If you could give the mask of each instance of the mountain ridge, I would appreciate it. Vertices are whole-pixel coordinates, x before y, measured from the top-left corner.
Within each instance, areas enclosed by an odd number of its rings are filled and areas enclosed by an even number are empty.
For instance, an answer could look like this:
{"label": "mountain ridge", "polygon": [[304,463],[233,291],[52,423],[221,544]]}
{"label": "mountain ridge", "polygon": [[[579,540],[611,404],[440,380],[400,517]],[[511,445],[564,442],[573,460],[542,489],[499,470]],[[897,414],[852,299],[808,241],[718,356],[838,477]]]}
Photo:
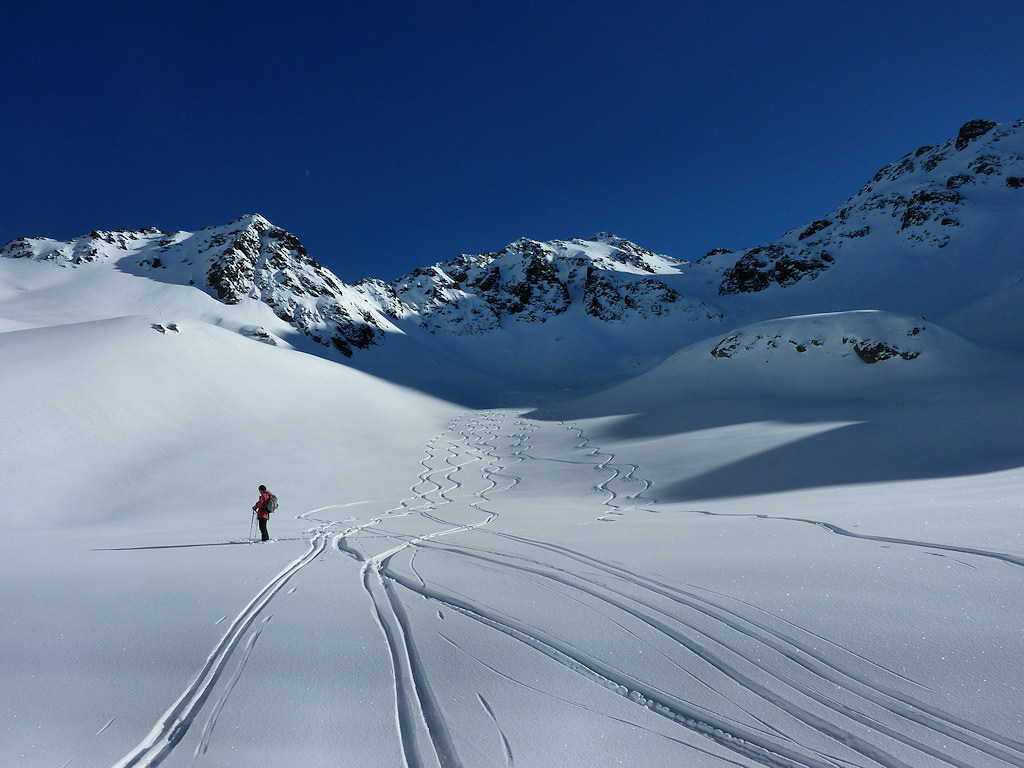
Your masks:
{"label": "mountain ridge", "polygon": [[[647,370],[684,347],[706,339],[719,351],[735,329],[783,317],[869,309],[924,318],[985,344],[1024,350],[1024,323],[1009,311],[1024,295],[1024,120],[1004,125],[974,119],[943,144],[922,147],[883,167],[856,194],[823,216],[791,229],[772,242],[734,251],[717,248],[692,261],[654,253],[632,241],[607,232],[584,239],[538,241],[523,237],[498,251],[453,257],[389,281],[371,278],[347,285],[312,257],[297,237],[257,214],[247,214],[226,225],[190,232],[155,229],[95,231],[69,241],[22,237],[0,247],[0,256],[79,271],[112,266],[116,272],[205,293],[204,315],[262,343],[291,346],[323,356],[351,358],[351,364],[415,382],[405,367],[409,359],[425,370],[438,355],[491,355],[481,366],[495,365],[495,348],[532,344],[547,367],[558,361],[570,368],[564,345],[598,352],[607,371]],[[579,360],[570,384],[577,387],[596,363]],[[395,345],[388,362],[368,351]],[[127,301],[118,309],[128,315],[146,310]],[[894,357],[865,355],[860,359],[874,364]],[[559,386],[558,378],[544,372],[545,386]],[[16,328],[17,311],[0,312]],[[471,339],[488,340],[485,349]]]}

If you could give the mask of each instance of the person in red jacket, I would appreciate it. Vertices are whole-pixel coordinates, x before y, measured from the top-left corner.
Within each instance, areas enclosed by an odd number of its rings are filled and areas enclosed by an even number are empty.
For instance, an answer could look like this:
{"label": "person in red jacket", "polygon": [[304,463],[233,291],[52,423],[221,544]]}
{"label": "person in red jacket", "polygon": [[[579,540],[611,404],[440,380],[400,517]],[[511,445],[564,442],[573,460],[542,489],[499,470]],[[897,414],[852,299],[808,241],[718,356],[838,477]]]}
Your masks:
{"label": "person in red jacket", "polygon": [[270,540],[267,528],[267,524],[270,514],[267,509],[267,505],[272,495],[267,489],[265,485],[259,485],[260,496],[258,502],[252,507],[259,522],[259,528],[261,533],[262,541]]}

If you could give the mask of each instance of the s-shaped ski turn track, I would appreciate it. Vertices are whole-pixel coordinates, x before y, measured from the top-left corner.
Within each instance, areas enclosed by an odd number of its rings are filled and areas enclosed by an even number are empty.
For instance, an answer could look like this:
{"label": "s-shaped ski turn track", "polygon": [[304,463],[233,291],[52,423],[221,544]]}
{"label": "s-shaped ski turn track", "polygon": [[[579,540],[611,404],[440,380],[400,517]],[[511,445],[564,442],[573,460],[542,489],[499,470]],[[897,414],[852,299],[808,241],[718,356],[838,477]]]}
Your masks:
{"label": "s-shaped ski turn track", "polygon": [[[520,692],[536,687],[534,668],[546,667],[542,657],[592,687],[585,706],[606,724],[614,718],[607,697],[612,694],[638,706],[633,725],[729,763],[816,768],[839,765],[886,766],[948,765],[963,768],[1024,765],[1024,742],[961,716],[929,698],[923,686],[823,636],[821,632],[732,597],[632,570],[607,557],[577,550],[565,528],[658,511],[640,468],[591,443],[579,426],[527,422],[510,413],[492,412],[460,419],[430,445],[413,495],[401,510],[404,522],[384,520],[374,533],[387,533],[395,544],[381,551],[379,541],[361,541],[367,530],[346,538],[345,548],[361,554],[365,586],[391,649],[396,673],[396,715],[408,766],[468,765],[466,730],[471,714],[464,687],[434,661],[439,636],[482,669],[516,683]],[[473,698],[493,729],[500,722],[491,757],[495,765],[520,756],[525,745],[494,696],[478,688]],[[551,685],[544,695],[565,702],[569,689]],[[689,736],[651,725],[650,716],[659,717]],[[507,663],[515,655],[532,667]]]}
{"label": "s-shaped ski turn track", "polygon": [[[665,562],[645,562],[645,539],[630,536],[632,529],[657,520],[658,530],[678,537],[678,558],[697,544],[669,528],[641,468],[594,444],[577,425],[530,421],[509,410],[464,413],[425,445],[419,473],[400,504],[355,521],[330,519],[342,506],[311,510],[303,519],[316,524],[307,552],[283,569],[236,617],[195,680],[160,719],[147,738],[117,766],[155,766],[171,752],[197,718],[233,654],[244,660],[263,646],[242,638],[289,579],[319,555],[358,585],[391,667],[394,733],[398,753],[407,768],[572,764],[573,741],[580,740],[587,765],[623,759],[709,766],[960,768],[1024,767],[1024,744],[1015,734],[960,714],[924,685],[828,636],[828,630],[723,591],[661,574]],[[200,748],[214,739],[213,724],[243,669],[241,662],[207,715]]]}

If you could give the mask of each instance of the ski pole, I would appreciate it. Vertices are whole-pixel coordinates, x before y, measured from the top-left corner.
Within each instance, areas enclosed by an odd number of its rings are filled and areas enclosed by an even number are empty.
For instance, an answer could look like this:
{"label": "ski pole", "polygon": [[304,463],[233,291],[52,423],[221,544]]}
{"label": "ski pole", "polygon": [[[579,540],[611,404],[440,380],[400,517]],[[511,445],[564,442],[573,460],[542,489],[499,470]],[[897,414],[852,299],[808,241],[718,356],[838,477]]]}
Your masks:
{"label": "ski pole", "polygon": [[255,511],[253,511],[252,516],[251,522],[250,529],[249,539],[252,540],[253,532],[253,526],[255,518]]}

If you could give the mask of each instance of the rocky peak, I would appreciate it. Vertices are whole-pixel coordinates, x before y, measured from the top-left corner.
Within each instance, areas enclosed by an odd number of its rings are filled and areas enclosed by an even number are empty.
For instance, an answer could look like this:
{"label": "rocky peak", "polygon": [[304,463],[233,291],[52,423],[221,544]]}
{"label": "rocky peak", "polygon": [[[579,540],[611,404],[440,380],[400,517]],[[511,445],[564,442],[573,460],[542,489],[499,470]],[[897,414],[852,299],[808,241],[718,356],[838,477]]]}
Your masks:
{"label": "rocky peak", "polygon": [[629,240],[610,233],[600,233],[589,238],[587,242],[599,243],[611,246],[615,250],[608,255],[621,263],[652,274],[658,271],[655,264],[663,264],[666,260],[673,264],[679,264],[676,260],[663,256],[659,256]]}
{"label": "rocky peak", "polygon": [[208,257],[209,265],[206,275],[207,282],[221,301],[230,304],[237,303],[256,289],[262,290],[278,279],[282,285],[290,288],[298,295],[311,295],[322,288],[335,289],[341,287],[334,276],[311,258],[298,238],[256,214],[250,214],[221,227],[203,230],[200,248]]}
{"label": "rocky peak", "polygon": [[987,133],[992,129],[996,127],[997,123],[978,119],[969,121],[962,126],[955,141],[955,149],[960,150],[965,149],[968,144],[975,139]]}
{"label": "rocky peak", "polygon": [[12,258],[28,258],[41,261],[52,261],[67,266],[79,266],[121,257],[130,252],[143,248],[164,237],[170,237],[171,233],[150,227],[139,230],[120,229],[112,231],[93,230],[87,234],[68,241],[59,241],[48,238],[19,238],[8,243],[0,251],[0,255]]}
{"label": "rocky peak", "polygon": [[[347,286],[310,256],[298,238],[258,214],[247,214],[223,226],[207,227],[197,232],[168,233],[152,227],[140,230],[95,231],[70,241],[20,238],[0,249],[0,256],[51,261],[75,268],[102,262],[115,262],[122,271],[146,274],[162,281],[194,286],[225,304],[234,305],[253,300],[267,305],[279,319],[316,342],[348,354],[377,342],[390,324],[384,310],[366,288]],[[273,341],[263,328],[247,328],[246,335]]]}
{"label": "rocky peak", "polygon": [[989,205],[996,195],[1011,204],[1020,201],[1018,190],[1024,187],[1024,121],[1006,125],[975,119],[963,125],[957,136],[938,146],[925,146],[882,168],[862,190],[837,210],[770,243],[734,252],[715,250],[699,261],[721,272],[720,295],[757,292],[774,287],[785,287],[816,278],[856,248],[859,238],[885,232],[904,248],[936,250],[944,248],[960,235],[964,215],[979,204]]}
{"label": "rocky peak", "polygon": [[521,238],[500,251],[473,256],[463,255],[425,269],[418,269],[391,284],[408,317],[415,317],[421,325],[434,331],[447,330],[462,335],[489,331],[500,327],[504,318],[538,321],[565,311],[569,304],[569,295],[554,263],[553,255],[547,245],[527,238]]}
{"label": "rocky peak", "polygon": [[297,237],[255,213],[240,218],[225,227],[204,230],[205,240],[198,245],[209,265],[205,275],[207,285],[225,304],[234,304],[246,299],[256,299],[268,305],[278,317],[320,344],[333,347],[350,356],[354,349],[366,347],[378,342],[389,325],[386,308],[379,306],[365,286],[348,286],[310,256]]}
{"label": "rocky peak", "polygon": [[414,272],[392,284],[396,295],[423,327],[435,332],[449,332],[461,335],[490,332],[509,322],[544,322],[578,308],[583,314],[607,322],[622,322],[632,317],[643,319],[681,313],[689,317],[720,317],[720,313],[697,302],[687,300],[658,275],[678,276],[679,261],[653,253],[619,236],[603,233],[588,239],[557,240],[542,242],[522,237],[499,251],[470,256],[466,255]]}

